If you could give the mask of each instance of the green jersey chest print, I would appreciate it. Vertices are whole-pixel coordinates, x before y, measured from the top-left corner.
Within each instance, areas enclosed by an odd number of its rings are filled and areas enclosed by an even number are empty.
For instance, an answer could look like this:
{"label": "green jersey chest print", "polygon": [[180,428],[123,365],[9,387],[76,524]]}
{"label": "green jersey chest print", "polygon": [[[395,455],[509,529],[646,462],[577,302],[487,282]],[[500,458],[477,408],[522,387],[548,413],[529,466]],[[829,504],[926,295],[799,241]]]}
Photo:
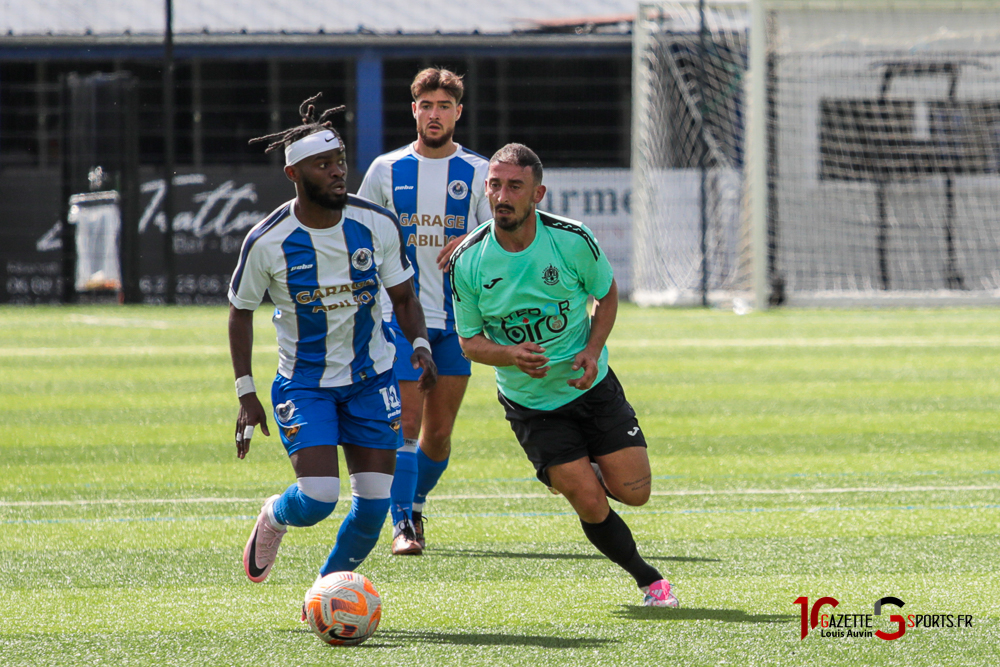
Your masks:
{"label": "green jersey chest print", "polygon": [[[473,231],[455,254],[451,270],[452,291],[458,334],[466,338],[482,333],[496,343],[509,346],[531,341],[544,348],[551,368],[545,378],[533,379],[513,366],[496,368],[498,388],[509,399],[531,408],[549,410],[559,407],[582,395],[581,391],[566,384],[567,380],[582,376],[584,370],[572,371],[574,356],[585,348],[590,334],[590,319],[587,309],[588,295],[601,299],[610,289],[613,277],[611,266],[590,230],[578,222],[543,212],[536,212],[536,238],[521,252],[508,252],[497,242],[492,220]],[[594,385],[606,376],[608,352],[605,346],[599,358],[599,372]]]}

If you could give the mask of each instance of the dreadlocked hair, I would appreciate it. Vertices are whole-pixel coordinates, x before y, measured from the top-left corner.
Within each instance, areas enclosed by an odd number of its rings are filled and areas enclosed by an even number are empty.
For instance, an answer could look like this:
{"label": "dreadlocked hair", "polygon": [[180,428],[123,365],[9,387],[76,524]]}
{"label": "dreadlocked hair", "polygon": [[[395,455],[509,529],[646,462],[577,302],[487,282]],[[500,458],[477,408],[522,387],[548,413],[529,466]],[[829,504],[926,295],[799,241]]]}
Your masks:
{"label": "dreadlocked hair", "polygon": [[302,102],[299,108],[299,114],[302,120],[302,124],[273,134],[250,139],[248,145],[268,141],[272,142],[265,148],[265,153],[269,153],[317,132],[328,130],[333,132],[340,139],[340,135],[334,128],[331,120],[333,116],[346,110],[344,105],[328,109],[316,119],[316,109],[313,103],[322,98],[322,91]]}

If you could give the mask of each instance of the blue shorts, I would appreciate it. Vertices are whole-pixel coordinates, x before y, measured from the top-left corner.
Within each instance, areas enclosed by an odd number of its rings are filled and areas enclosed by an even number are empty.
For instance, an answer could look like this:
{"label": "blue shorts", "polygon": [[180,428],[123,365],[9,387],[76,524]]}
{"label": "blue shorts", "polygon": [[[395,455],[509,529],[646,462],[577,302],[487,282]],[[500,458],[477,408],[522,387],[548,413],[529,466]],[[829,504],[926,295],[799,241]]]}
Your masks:
{"label": "blue shorts", "polygon": [[402,445],[401,418],[398,384],[393,372],[390,370],[377,376],[346,386],[325,388],[307,387],[278,375],[272,385],[271,398],[282,443],[289,455],[301,449],[322,445],[350,444],[379,449],[396,449]]}
{"label": "blue shorts", "polygon": [[[428,329],[428,337],[432,352],[432,357],[437,367],[438,376],[471,376],[471,364],[462,351],[457,333],[438,329]],[[394,318],[386,324],[394,336],[393,342],[396,348],[396,356],[394,370],[399,381],[419,381],[422,369],[413,369],[410,359],[413,349]]]}

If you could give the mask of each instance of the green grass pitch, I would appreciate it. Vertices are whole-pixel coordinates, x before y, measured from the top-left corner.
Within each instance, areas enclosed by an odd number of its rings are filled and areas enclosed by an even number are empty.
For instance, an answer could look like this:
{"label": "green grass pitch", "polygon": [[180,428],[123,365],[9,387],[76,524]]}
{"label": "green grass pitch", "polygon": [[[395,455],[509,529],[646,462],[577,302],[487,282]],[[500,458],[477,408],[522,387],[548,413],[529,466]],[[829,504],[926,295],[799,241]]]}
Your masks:
{"label": "green grass pitch", "polygon": [[[389,528],[362,569],[384,597],[383,623],[373,639],[358,648],[329,648],[304,629],[298,618],[302,595],[331,546],[348,501],[318,527],[289,531],[269,581],[253,585],[242,572],[241,552],[262,500],[294,480],[278,438],[256,437],[248,460],[237,461],[231,438],[236,411],[223,308],[3,308],[0,320],[0,665],[456,665],[995,665],[1000,663],[1000,334],[998,310],[780,311],[741,317],[718,311],[623,308],[611,341],[611,360],[647,433],[655,493],[646,507],[621,509],[645,555],[675,583],[682,609],[645,609],[630,578],[591,548],[567,504],[541,487],[503,419],[490,369],[477,366],[455,432],[452,464],[427,507],[429,552],[421,557],[389,557]],[[871,629],[894,630],[889,613],[971,615],[971,627],[909,628],[901,639],[821,636],[821,626],[800,640],[800,598],[836,597],[840,606],[825,613],[872,614],[874,602],[885,595],[903,599],[906,608],[885,607]],[[264,311],[257,315],[255,372],[264,387],[277,366],[273,330]]]}

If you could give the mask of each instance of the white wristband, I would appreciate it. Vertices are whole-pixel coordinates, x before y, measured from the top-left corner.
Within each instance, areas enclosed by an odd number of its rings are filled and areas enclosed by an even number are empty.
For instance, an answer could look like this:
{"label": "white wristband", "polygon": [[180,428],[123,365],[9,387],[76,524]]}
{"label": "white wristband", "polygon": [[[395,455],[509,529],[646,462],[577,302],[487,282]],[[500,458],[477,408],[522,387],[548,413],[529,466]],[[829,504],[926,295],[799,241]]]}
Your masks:
{"label": "white wristband", "polygon": [[422,337],[417,337],[411,344],[415,352],[417,348],[423,348],[430,352],[431,352],[431,348],[428,341]]}
{"label": "white wristband", "polygon": [[254,382],[252,376],[246,375],[235,380],[236,391],[238,398],[250,393],[255,393],[256,391]]}

